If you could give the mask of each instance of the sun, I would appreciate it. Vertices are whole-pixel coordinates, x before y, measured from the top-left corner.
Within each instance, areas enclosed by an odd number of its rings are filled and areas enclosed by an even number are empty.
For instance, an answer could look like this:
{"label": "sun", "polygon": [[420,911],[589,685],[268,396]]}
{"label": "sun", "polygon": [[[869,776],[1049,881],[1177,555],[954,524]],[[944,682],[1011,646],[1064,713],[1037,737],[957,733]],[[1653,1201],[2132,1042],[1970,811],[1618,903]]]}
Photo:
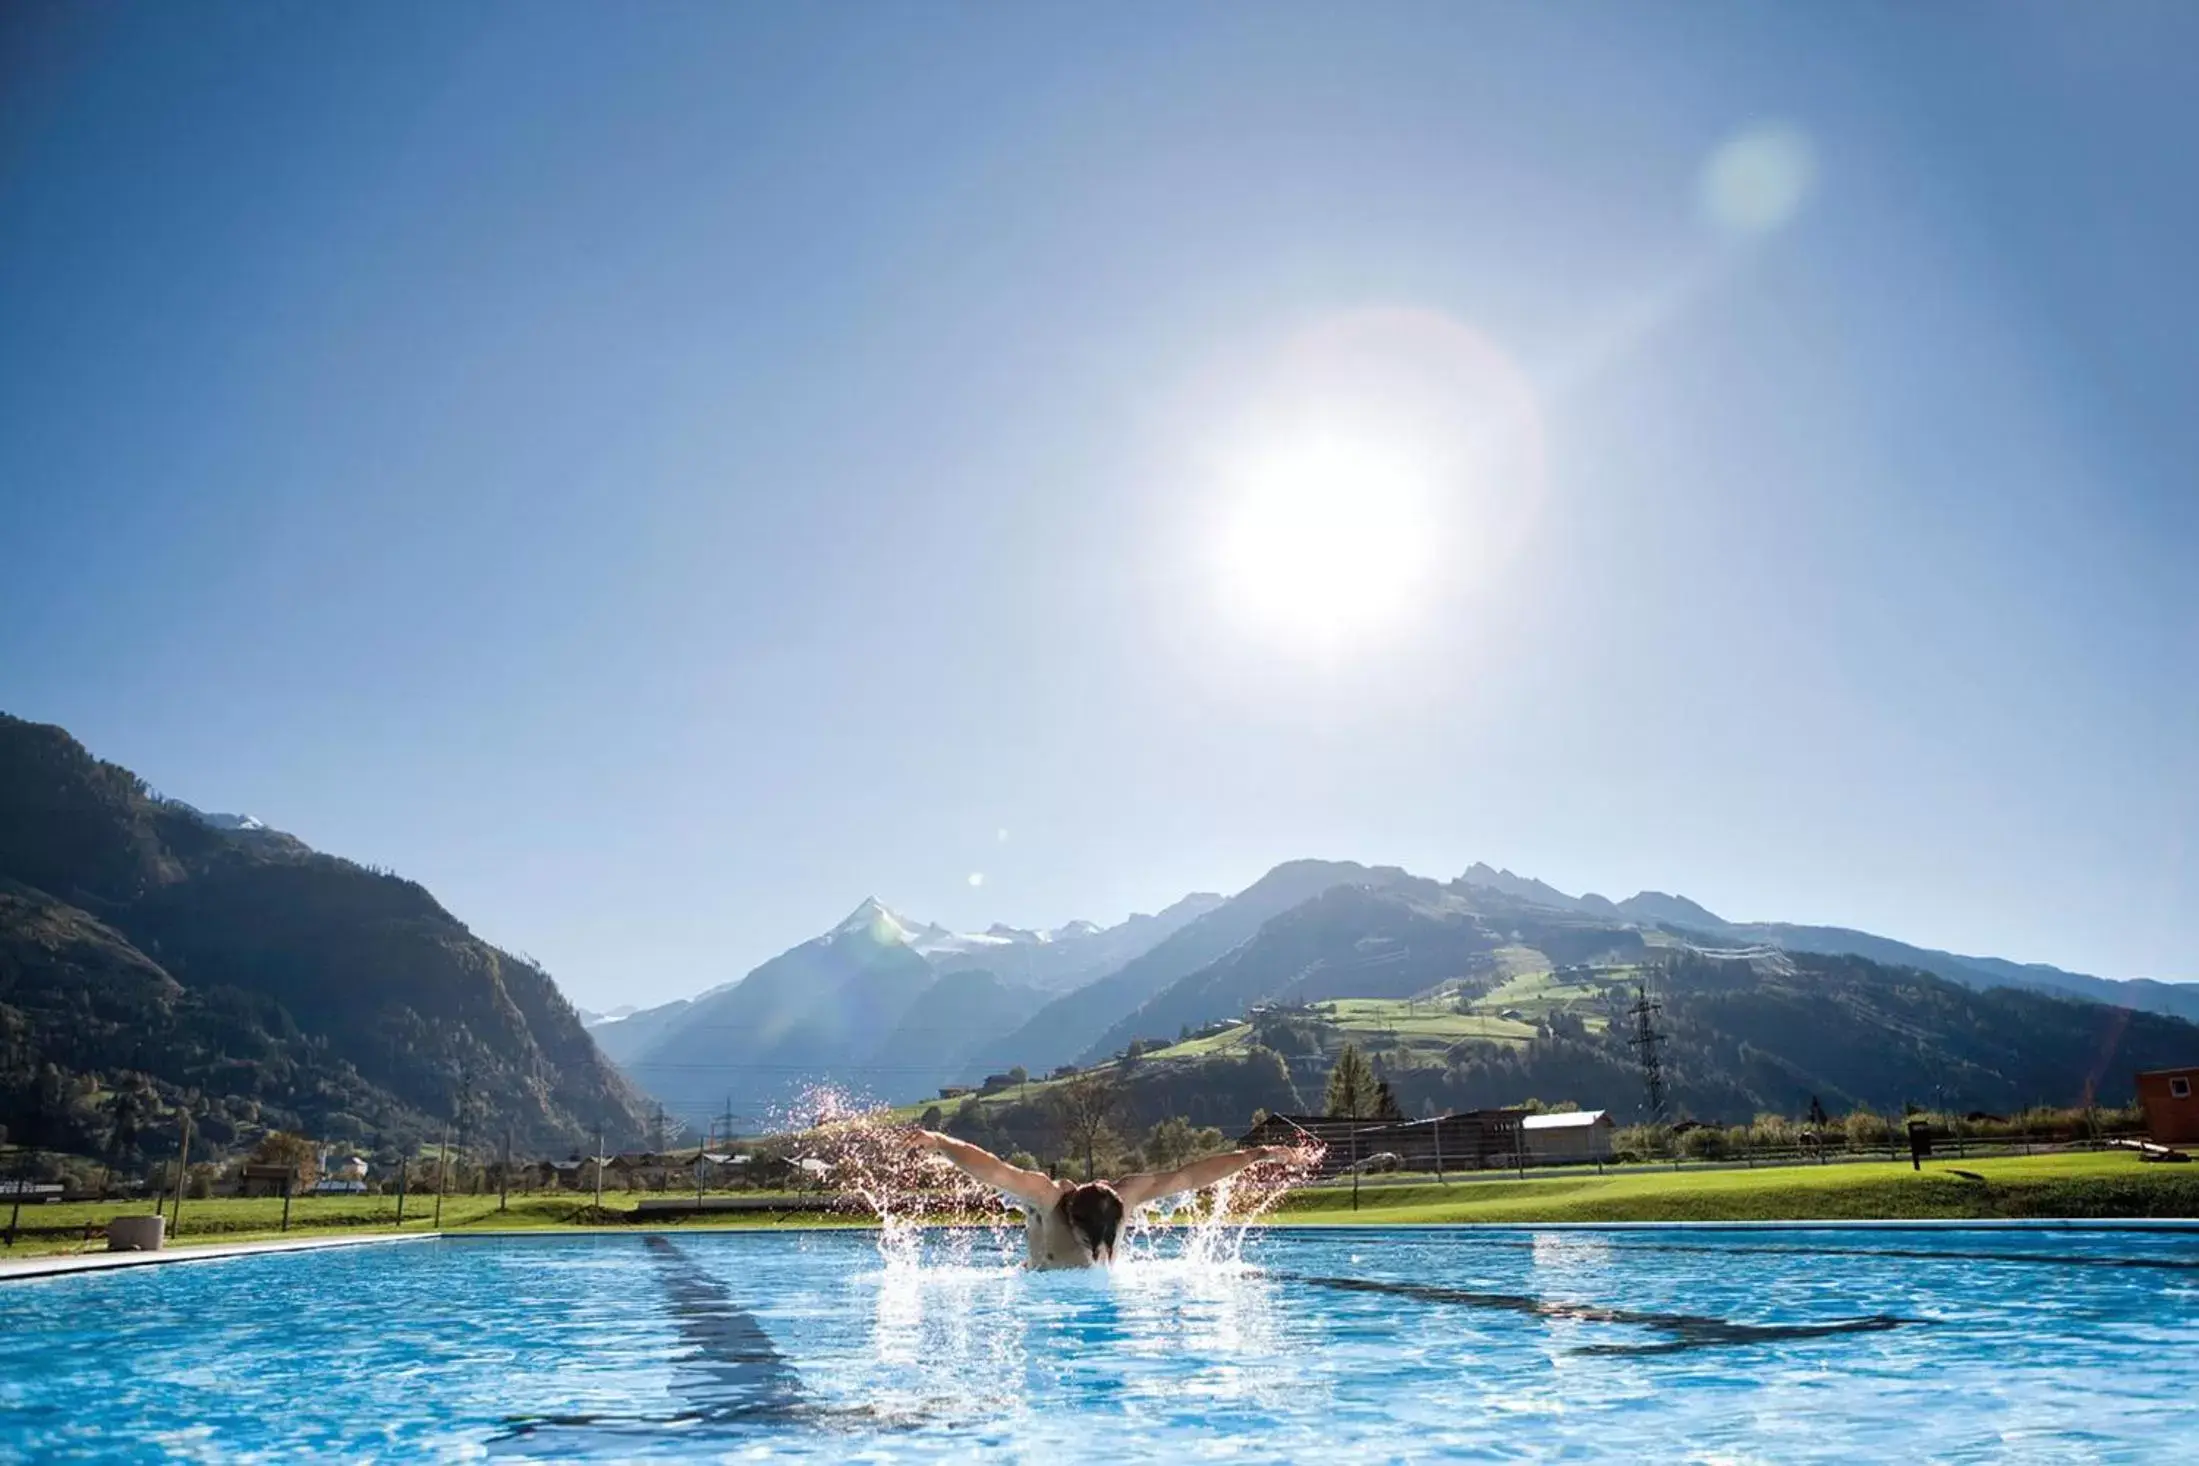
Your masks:
{"label": "sun", "polygon": [[1424,591],[1436,549],[1431,474],[1406,454],[1371,441],[1323,435],[1280,444],[1238,468],[1219,535],[1218,566],[1221,594],[1229,612],[1247,624],[1322,651],[1395,625],[1412,614]]}

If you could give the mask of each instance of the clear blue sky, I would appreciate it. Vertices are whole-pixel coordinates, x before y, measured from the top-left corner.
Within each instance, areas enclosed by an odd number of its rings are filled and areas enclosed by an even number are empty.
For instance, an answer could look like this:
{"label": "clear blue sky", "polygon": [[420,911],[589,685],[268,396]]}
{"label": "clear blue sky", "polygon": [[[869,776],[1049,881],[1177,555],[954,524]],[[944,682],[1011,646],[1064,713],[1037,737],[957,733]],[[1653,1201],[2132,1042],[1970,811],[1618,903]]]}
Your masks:
{"label": "clear blue sky", "polygon": [[[419,878],[486,936],[541,957],[583,1005],[662,999],[724,980],[836,920],[865,895],[949,924],[1113,919],[1307,855],[1394,862],[1444,877],[1481,858],[1582,890],[1679,889],[1729,916],[1842,922],[1925,943],[2124,976],[2199,977],[2199,62],[2199,9],[2133,4],[893,6],[7,6],[0,18],[0,709],[60,724],[168,792]],[[1298,572],[1349,593],[1342,625],[1311,635],[1282,608],[1248,612],[1217,565],[1237,513],[1322,430],[1389,443],[1385,382],[1445,423],[1505,414],[1517,449],[1465,471],[1401,429],[1423,497],[1347,566]],[[1359,481],[1325,507],[1350,540]]]}

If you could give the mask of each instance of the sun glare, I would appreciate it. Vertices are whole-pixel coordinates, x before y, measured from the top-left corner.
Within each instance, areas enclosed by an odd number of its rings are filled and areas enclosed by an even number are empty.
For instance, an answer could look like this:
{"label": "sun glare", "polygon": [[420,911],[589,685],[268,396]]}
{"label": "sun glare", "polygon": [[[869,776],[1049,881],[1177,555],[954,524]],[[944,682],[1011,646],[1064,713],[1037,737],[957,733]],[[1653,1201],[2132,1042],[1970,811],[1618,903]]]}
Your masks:
{"label": "sun glare", "polygon": [[1224,527],[1220,553],[1224,596],[1232,611],[1246,620],[1319,645],[1392,624],[1409,611],[1426,576],[1433,538],[1427,475],[1374,445],[1329,439],[1295,445],[1247,467]]}
{"label": "sun glare", "polygon": [[1435,311],[1378,307],[1329,316],[1295,332],[1264,358],[1213,378],[1215,394],[1198,415],[1210,423],[1199,455],[1199,537],[1223,614],[1246,633],[1325,660],[1395,640],[1415,624],[1436,625],[1455,610],[1457,595],[1485,593],[1520,542],[1540,495],[1543,435],[1535,393],[1503,352],[1473,328]]}

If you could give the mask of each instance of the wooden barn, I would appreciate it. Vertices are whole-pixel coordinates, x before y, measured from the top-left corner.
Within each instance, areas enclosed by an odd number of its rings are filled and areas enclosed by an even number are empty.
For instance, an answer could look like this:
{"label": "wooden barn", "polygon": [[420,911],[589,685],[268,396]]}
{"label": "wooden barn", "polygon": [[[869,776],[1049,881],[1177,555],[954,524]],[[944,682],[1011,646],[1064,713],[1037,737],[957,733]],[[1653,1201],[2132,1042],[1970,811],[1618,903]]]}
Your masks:
{"label": "wooden barn", "polygon": [[1293,1145],[1310,1135],[1327,1146],[1320,1173],[1324,1177],[1348,1173],[1353,1167],[1435,1173],[1512,1166],[1520,1149],[1524,1111],[1503,1109],[1457,1112],[1423,1120],[1356,1120],[1316,1115],[1269,1115],[1240,1138],[1243,1145]]}

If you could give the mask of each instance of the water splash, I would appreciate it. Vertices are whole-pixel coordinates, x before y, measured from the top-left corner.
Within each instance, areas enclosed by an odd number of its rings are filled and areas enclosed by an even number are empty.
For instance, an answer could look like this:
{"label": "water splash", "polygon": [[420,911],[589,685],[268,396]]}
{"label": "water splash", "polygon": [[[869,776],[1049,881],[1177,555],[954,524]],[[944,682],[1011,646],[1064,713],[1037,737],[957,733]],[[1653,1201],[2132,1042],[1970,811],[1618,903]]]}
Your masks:
{"label": "water splash", "polygon": [[1127,1237],[1133,1255],[1151,1258],[1166,1256],[1160,1244],[1170,1236],[1182,1239],[1175,1255],[1185,1262],[1213,1266],[1240,1266],[1246,1243],[1290,1190],[1318,1175],[1326,1147],[1310,1138],[1283,1157],[1263,1160],[1204,1192],[1177,1195],[1140,1210]]}
{"label": "water splash", "polygon": [[[995,1253],[1003,1264],[1020,1252],[1023,1228],[1013,1204],[934,1153],[915,1146],[912,1127],[892,1119],[886,1107],[823,1085],[804,1092],[800,1159],[815,1163],[825,1181],[854,1209],[879,1218],[879,1254],[889,1268],[922,1267],[929,1241],[936,1264],[952,1267],[981,1266],[980,1249]],[[1264,1159],[1206,1192],[1167,1197],[1127,1217],[1117,1264],[1170,1260],[1209,1266],[1240,1265],[1246,1241],[1290,1190],[1317,1175],[1326,1149],[1311,1137],[1284,1155]]]}
{"label": "water splash", "polygon": [[824,1179],[852,1209],[869,1213],[880,1220],[879,1252],[889,1266],[918,1266],[928,1229],[956,1227],[942,1236],[951,1263],[969,1265],[979,1233],[1005,1234],[1015,1221],[1004,1199],[938,1156],[913,1145],[911,1126],[892,1120],[887,1108],[827,1087],[815,1087],[803,1095],[809,1123],[802,1135],[802,1159],[820,1162]]}

